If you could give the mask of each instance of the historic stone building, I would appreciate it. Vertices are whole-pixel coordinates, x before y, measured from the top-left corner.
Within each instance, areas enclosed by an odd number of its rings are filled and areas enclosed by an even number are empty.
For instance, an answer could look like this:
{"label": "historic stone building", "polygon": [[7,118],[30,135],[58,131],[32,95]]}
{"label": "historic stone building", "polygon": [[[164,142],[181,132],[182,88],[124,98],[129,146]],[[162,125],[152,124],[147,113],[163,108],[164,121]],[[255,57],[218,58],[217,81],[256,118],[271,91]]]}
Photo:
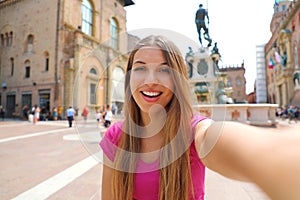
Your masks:
{"label": "historic stone building", "polygon": [[195,103],[200,104],[222,104],[243,103],[247,103],[247,97],[245,91],[246,80],[245,79],[245,72],[244,63],[240,66],[227,66],[219,67],[216,61],[220,58],[219,56],[217,60],[216,54],[210,54],[209,49],[205,47],[206,48],[200,48],[199,51],[193,52],[191,48],[185,57],[186,65],[188,70],[190,87],[192,92],[194,92],[195,96]]}
{"label": "historic stone building", "polygon": [[64,111],[69,105],[78,108],[80,113],[85,104],[92,110],[111,103],[122,103],[123,95],[117,88],[122,87],[122,81],[127,60],[128,46],[128,37],[126,33],[126,13],[124,7],[134,3],[130,0],[102,0],[98,1],[92,0],[1,0],[0,5],[0,82],[1,86],[0,95],[0,105],[5,106],[7,116],[22,115],[22,108],[25,104],[30,107],[35,104],[46,107],[50,111],[56,106],[64,115]]}
{"label": "historic stone building", "polygon": [[[270,24],[270,28],[272,35],[265,47],[266,62],[267,70],[267,82],[268,94],[267,98],[269,103],[276,103],[280,106],[286,106],[294,103],[291,102],[296,102],[297,95],[300,91],[299,83],[300,63],[300,0],[296,0],[290,1],[286,0],[282,0],[274,5],[274,13]],[[298,96],[298,103],[300,107],[299,93]]]}
{"label": "historic stone building", "polygon": [[232,94],[229,96],[233,99],[234,103],[246,103],[247,101],[246,89],[246,85],[245,72],[244,63],[242,63],[241,66],[231,66],[219,67],[218,71],[219,70],[222,73],[226,75],[225,78],[226,79],[225,82],[227,87],[232,88]]}

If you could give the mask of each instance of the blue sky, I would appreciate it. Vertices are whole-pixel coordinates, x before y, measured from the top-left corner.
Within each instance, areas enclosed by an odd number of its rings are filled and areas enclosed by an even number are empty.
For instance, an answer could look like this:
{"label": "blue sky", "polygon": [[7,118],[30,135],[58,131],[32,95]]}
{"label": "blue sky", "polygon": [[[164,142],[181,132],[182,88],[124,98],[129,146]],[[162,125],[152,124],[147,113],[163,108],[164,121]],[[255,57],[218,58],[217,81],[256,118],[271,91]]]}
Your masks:
{"label": "blue sky", "polygon": [[129,32],[134,30],[148,28],[160,28],[173,31],[183,35],[198,44],[199,44],[196,28],[194,21],[195,13],[200,3],[204,4],[204,8],[208,10],[210,21],[209,28],[209,32],[213,42],[217,42],[222,59],[219,65],[224,66],[229,65],[240,66],[244,59],[246,71],[245,77],[247,81],[246,90],[247,94],[253,91],[256,74],[256,55],[255,53],[256,45],[266,44],[271,36],[270,29],[270,24],[272,17],[274,0],[254,0],[250,1],[242,0],[226,0],[228,1],[212,0],[206,1],[202,0],[198,1],[192,0],[134,0],[135,4],[125,8],[127,12],[127,29]]}

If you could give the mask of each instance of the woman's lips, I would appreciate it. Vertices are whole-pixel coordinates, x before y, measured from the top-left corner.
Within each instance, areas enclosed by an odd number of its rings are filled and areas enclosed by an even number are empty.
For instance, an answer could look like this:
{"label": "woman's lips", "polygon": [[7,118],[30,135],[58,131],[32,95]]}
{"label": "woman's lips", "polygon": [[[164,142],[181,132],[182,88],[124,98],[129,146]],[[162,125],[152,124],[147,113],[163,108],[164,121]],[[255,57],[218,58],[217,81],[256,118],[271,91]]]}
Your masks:
{"label": "woman's lips", "polygon": [[162,93],[163,92],[151,91],[141,91],[142,96],[145,101],[150,102],[154,102],[158,101]]}

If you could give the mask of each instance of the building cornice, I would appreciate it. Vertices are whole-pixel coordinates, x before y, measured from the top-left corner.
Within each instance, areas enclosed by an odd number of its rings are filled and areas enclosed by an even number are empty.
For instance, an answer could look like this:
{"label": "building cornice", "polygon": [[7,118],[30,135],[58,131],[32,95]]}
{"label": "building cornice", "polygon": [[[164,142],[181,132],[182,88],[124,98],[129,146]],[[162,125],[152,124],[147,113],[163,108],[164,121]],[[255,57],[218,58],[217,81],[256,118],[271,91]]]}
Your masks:
{"label": "building cornice", "polygon": [[285,29],[288,25],[289,23],[295,15],[297,11],[300,7],[300,1],[298,0],[296,1],[292,1],[289,6],[285,13],[285,20],[284,18],[282,25],[281,23],[280,29]]}

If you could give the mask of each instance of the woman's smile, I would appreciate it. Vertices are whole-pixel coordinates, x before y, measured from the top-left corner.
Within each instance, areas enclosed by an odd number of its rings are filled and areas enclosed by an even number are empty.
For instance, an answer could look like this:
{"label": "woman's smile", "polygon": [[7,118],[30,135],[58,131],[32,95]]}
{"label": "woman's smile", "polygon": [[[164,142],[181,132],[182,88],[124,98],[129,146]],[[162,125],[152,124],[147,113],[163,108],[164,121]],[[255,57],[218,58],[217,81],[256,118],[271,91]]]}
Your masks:
{"label": "woman's smile", "polygon": [[162,94],[162,92],[152,91],[141,91],[141,95],[142,94],[145,101],[150,102],[154,102],[158,101],[160,97]]}

